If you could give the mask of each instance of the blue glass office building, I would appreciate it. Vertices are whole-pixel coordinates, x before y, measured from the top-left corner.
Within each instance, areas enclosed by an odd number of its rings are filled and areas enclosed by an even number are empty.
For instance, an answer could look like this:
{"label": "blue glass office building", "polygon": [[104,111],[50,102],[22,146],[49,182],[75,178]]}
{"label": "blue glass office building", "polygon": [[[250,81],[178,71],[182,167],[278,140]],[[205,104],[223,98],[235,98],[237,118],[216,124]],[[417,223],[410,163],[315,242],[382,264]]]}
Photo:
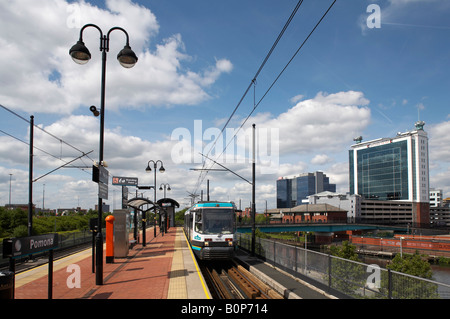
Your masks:
{"label": "blue glass office building", "polygon": [[331,184],[328,177],[322,172],[316,172],[314,173],[307,173],[291,178],[281,178],[277,180],[277,208],[291,208],[302,204],[302,200],[306,200],[308,196],[325,191],[336,192],[336,184]]}
{"label": "blue glass office building", "polygon": [[350,194],[360,194],[364,200],[391,200],[408,201],[418,204],[414,207],[417,213],[414,221],[423,222],[426,218],[426,208],[429,204],[428,142],[427,134],[423,129],[424,122],[416,122],[416,130],[398,134],[393,138],[383,138],[366,142],[362,142],[352,145],[349,151],[349,180]]}

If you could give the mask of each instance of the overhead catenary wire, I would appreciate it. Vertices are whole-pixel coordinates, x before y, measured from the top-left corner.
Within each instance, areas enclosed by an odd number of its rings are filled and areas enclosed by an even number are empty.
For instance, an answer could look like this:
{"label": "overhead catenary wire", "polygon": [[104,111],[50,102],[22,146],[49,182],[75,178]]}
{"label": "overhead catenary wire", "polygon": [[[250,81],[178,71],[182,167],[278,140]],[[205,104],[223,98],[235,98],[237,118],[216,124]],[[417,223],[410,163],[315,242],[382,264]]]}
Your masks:
{"label": "overhead catenary wire", "polygon": [[[78,159],[84,163],[82,159],[85,156],[91,159],[89,155],[92,151],[87,152],[82,151],[74,146],[49,132],[34,124],[33,127],[37,128],[56,139],[61,143],[61,152],[59,157],[52,154],[34,145],[33,144],[33,148],[42,152],[43,153],[63,162],[64,164],[58,168],[65,167],[73,167],[67,165]],[[82,155],[75,158],[75,159],[68,162],[63,160],[62,153],[62,144],[65,144],[75,150],[81,153]],[[30,125],[30,121],[12,110],[0,104],[0,107],[7,111],[26,122]],[[0,130],[0,132],[24,144],[29,145],[29,143],[3,130]],[[81,169],[84,173],[90,174],[80,167],[75,167]]]}
{"label": "overhead catenary wire", "polygon": [[[56,139],[61,143],[66,145],[77,151],[86,156],[93,161],[89,156],[87,156],[86,152],[83,151],[74,146],[58,137],[35,124],[34,123],[34,127],[42,131],[47,134]],[[30,121],[17,113],[1,104],[0,103],[0,107],[7,111],[26,122],[27,122],[29,125]]]}
{"label": "overhead catenary wire", "polygon": [[[275,49],[286,30],[302,4],[304,0],[299,0],[288,19],[284,25],[277,38],[274,42],[272,46],[250,82],[250,83],[231,114],[222,129],[220,133],[215,140],[213,144],[207,154],[208,155],[213,148],[217,141],[221,136],[238,109],[247,95],[251,88],[251,87],[255,85],[257,78],[267,62]],[[207,169],[204,176],[202,179],[203,171],[201,172],[197,182],[196,187],[194,193],[196,193],[199,187],[208,173]],[[206,161],[203,161],[203,168],[205,167]]]}
{"label": "overhead catenary wire", "polygon": [[[313,28],[305,39],[301,44],[281,71],[265,92],[258,102],[254,105],[252,109],[246,118],[242,123],[240,127],[236,130],[234,135],[229,141],[222,151],[218,156],[219,157],[223,154],[229,145],[234,139],[253,113],[276,83],[284,72],[301,50],[323,20],[325,18],[336,2],[338,0],[334,0]],[[198,188],[204,180],[209,170],[205,169],[205,175],[202,179],[200,174],[194,194],[197,192]],[[247,89],[238,106],[239,106],[243,99],[250,89],[252,85],[256,85],[256,78],[254,78],[251,83]],[[236,107],[231,116],[222,130],[222,133],[230,121],[231,119],[237,109]],[[217,140],[221,136],[219,135],[213,145],[214,146]],[[257,73],[258,75],[262,68],[261,66]],[[266,64],[267,56],[263,63]],[[211,168],[215,163],[214,161],[210,167]],[[205,166],[206,160],[203,165],[203,167]],[[271,48],[270,55],[273,50]],[[292,14],[289,21],[289,24],[292,16]],[[276,43],[279,41],[278,37]],[[284,32],[285,28],[281,31]]]}

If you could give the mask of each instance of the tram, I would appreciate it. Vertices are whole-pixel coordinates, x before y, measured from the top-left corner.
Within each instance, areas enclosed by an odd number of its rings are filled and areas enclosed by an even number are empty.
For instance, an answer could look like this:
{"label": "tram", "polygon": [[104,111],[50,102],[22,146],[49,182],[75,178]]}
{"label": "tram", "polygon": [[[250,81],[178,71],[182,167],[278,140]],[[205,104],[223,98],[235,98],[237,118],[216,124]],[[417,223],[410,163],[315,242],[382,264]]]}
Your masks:
{"label": "tram", "polygon": [[185,216],[184,230],[193,251],[200,260],[219,260],[230,259],[234,257],[236,248],[236,208],[233,202],[199,202],[185,212]]}

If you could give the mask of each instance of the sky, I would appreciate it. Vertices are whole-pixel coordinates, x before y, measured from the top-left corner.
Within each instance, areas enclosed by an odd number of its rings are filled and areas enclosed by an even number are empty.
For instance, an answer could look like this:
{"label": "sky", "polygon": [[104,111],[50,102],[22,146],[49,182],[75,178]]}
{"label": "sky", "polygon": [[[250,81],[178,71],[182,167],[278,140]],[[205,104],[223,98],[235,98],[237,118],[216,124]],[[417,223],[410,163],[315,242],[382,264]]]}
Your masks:
{"label": "sky", "polygon": [[[150,160],[163,162],[165,172],[156,174],[156,185],[169,184],[171,189],[166,195],[178,201],[182,208],[190,204],[190,194],[206,196],[206,186],[209,179],[211,200],[231,200],[242,208],[250,206],[252,169],[252,123],[256,128],[256,211],[276,207],[276,179],[322,170],[343,194],[348,191],[348,151],[357,135],[366,141],[412,130],[416,121],[423,120],[429,137],[430,187],[442,189],[445,197],[450,197],[450,112],[448,106],[450,90],[450,21],[450,2],[443,0],[337,0],[315,30],[311,32],[334,0],[303,0],[279,41],[275,43],[299,1],[243,0],[218,1],[196,0],[108,0],[104,1],[28,0],[0,1],[0,128],[0,205],[8,204],[11,190],[11,203],[28,203],[28,187],[30,116],[34,116],[33,203],[39,208],[93,208],[97,204],[98,186],[92,180],[92,164],[99,159],[100,120],[89,111],[91,104],[100,107],[101,71],[100,33],[94,28],[85,28],[82,39],[93,57],[86,65],[78,65],[72,61],[68,51],[79,39],[81,27],[89,23],[97,25],[105,36],[112,27],[122,27],[129,34],[129,44],[138,57],[138,63],[131,69],[122,68],[115,58],[125,44],[125,34],[118,30],[111,31],[106,66],[105,127],[104,159],[107,163],[110,179],[107,203],[114,209],[120,209],[121,187],[111,184],[112,176],[137,177],[141,186],[155,185],[154,174],[144,172]],[[144,197],[154,200],[153,190],[140,190]],[[193,169],[222,169],[224,165],[230,171],[205,171]],[[137,190],[129,186],[130,199]],[[157,189],[157,199],[164,197]]]}

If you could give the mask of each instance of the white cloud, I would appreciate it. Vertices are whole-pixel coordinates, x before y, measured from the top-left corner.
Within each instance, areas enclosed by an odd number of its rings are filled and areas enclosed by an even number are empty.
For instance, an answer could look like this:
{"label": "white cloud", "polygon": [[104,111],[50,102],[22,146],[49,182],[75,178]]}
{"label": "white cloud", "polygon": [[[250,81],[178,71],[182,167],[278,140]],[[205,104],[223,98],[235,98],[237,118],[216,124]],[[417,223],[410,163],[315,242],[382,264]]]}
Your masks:
{"label": "white cloud", "polygon": [[15,109],[25,110],[30,113],[39,112],[69,114],[81,105],[98,105],[100,93],[101,55],[99,49],[99,32],[93,28],[86,28],[83,34],[83,40],[91,52],[92,58],[87,65],[81,66],[74,63],[69,56],[68,52],[70,48],[79,38],[80,27],[87,23],[96,23],[105,33],[113,26],[121,26],[128,32],[131,46],[140,59],[133,69],[123,69],[116,60],[116,55],[125,45],[125,35],[116,30],[112,32],[106,72],[107,88],[107,102],[109,110],[124,107],[143,107],[155,105],[170,105],[177,104],[190,105],[209,99],[207,88],[215,82],[220,75],[231,71],[232,63],[225,59],[218,59],[213,66],[205,65],[204,70],[197,71],[187,70],[183,63],[189,63],[190,57],[185,51],[181,36],[176,34],[155,45],[155,50],[150,49],[151,41],[159,30],[159,25],[153,13],[148,9],[128,1],[106,0],[106,9],[102,9],[82,1],[70,3],[63,0],[26,1],[0,1],[0,18],[2,25],[0,32],[0,44],[3,49],[0,53],[0,60],[9,62],[0,66],[0,99],[3,105]]}
{"label": "white cloud", "polygon": [[317,165],[322,165],[327,164],[332,162],[333,160],[332,158],[325,154],[318,154],[311,159],[311,163]]}
{"label": "white cloud", "polygon": [[290,101],[291,103],[295,104],[297,103],[304,98],[304,95],[300,95],[302,94],[298,95],[297,95],[291,98]]}
{"label": "white cloud", "polygon": [[429,147],[430,165],[433,162],[437,163],[448,162],[450,161],[450,151],[448,147],[450,144],[450,121],[446,121],[434,125],[430,125],[428,129],[429,143]]}
{"label": "white cloud", "polygon": [[430,186],[431,188],[435,188],[442,189],[444,198],[450,197],[450,180],[448,177],[450,173],[450,168],[447,167],[445,171],[437,173],[437,174],[430,176]]}
{"label": "white cloud", "polygon": [[312,152],[326,151],[338,151],[347,146],[349,142],[357,135],[361,133],[369,124],[371,112],[367,106],[369,102],[364,96],[362,92],[350,91],[331,94],[327,94],[320,92],[312,99],[304,100],[275,118],[269,118],[267,113],[254,118],[247,123],[256,123],[259,128],[263,127],[270,128],[279,128],[279,147],[280,155],[295,154],[308,154]]}

